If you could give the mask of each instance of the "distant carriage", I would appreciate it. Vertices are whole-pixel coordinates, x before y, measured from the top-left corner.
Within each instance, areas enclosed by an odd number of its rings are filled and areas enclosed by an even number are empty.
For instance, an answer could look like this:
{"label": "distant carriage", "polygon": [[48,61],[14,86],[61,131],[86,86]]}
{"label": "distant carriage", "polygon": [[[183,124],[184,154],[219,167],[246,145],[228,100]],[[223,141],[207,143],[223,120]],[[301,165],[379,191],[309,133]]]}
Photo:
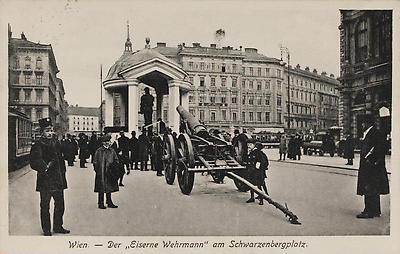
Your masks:
{"label": "distant carriage", "polygon": [[24,114],[14,109],[10,109],[8,113],[8,159],[9,171],[12,171],[21,168],[29,163],[29,156],[32,143],[33,132],[32,131],[32,121]]}

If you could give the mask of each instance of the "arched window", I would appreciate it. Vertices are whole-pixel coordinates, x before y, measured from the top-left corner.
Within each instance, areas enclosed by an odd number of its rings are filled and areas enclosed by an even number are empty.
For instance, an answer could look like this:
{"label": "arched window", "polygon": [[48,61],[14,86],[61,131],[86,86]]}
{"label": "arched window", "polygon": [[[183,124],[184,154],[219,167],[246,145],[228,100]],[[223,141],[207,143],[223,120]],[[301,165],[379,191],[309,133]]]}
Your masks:
{"label": "arched window", "polygon": [[359,62],[364,60],[367,59],[368,55],[368,24],[366,20],[361,20],[357,26],[356,28],[355,39],[356,62]]}
{"label": "arched window", "polygon": [[42,61],[41,57],[38,57],[36,60],[36,69],[40,69],[38,70],[42,69]]}

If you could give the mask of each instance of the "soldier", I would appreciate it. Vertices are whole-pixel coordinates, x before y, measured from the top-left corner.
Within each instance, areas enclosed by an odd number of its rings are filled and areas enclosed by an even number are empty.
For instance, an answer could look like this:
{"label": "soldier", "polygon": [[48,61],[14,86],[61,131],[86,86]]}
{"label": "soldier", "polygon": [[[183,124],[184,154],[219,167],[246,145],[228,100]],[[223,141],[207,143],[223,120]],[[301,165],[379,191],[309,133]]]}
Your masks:
{"label": "soldier", "polygon": [[87,168],[85,165],[87,159],[89,155],[89,150],[87,137],[85,134],[81,133],[78,143],[79,143],[79,154],[80,164],[80,168]]}
{"label": "soldier", "polygon": [[[137,149],[138,145],[138,140],[136,137],[136,133],[137,132],[133,131],[131,133],[132,136],[130,140],[130,167],[133,171],[133,169],[138,170],[138,153]],[[133,165],[133,164],[135,164],[134,168]]]}
{"label": "soldier", "polygon": [[118,157],[114,150],[110,148],[111,144],[111,134],[105,134],[101,139],[102,143],[101,147],[97,149],[93,163],[94,169],[96,173],[95,180],[95,186],[94,191],[98,193],[98,209],[106,209],[104,202],[104,194],[106,194],[106,199],[107,207],[112,208],[118,208],[118,206],[114,204],[111,197],[111,193],[119,191],[118,182],[118,178],[113,176],[114,172],[118,170]]}
{"label": "soldier", "polygon": [[[249,179],[250,182],[255,185],[261,190],[264,188],[264,192],[268,195],[267,189],[265,183],[266,174],[266,170],[268,170],[268,164],[269,166],[268,158],[262,150],[263,146],[260,142],[257,142],[253,139],[248,139],[248,148],[249,152],[247,160],[248,163]],[[254,191],[250,188],[250,199],[245,202],[248,203],[255,202],[254,195]],[[259,204],[263,206],[263,199],[260,195],[256,198],[259,199]]]}
{"label": "soldier", "polygon": [[355,217],[363,219],[376,217],[380,217],[381,213],[380,204],[380,195],[389,194],[389,186],[386,168],[385,165],[385,156],[386,150],[385,139],[381,132],[377,129],[372,115],[366,115],[365,121],[362,125],[364,133],[360,154],[360,162],[358,174],[357,191],[357,195],[364,195],[364,199],[365,207],[363,211]]}
{"label": "soldier", "polygon": [[150,143],[149,139],[146,135],[145,128],[142,128],[142,132],[140,136],[139,134],[138,141],[138,153],[140,164],[140,170],[143,171],[147,171],[147,164],[149,157],[149,153]]}
{"label": "soldier", "polygon": [[67,159],[68,165],[69,166],[74,166],[75,148],[76,144],[74,140],[73,141],[70,134],[67,134],[67,137],[64,143],[64,154],[66,161]]}
{"label": "soldier", "polygon": [[[144,115],[145,126],[150,125],[152,122],[153,105],[154,101],[154,97],[151,95],[150,94],[150,89],[147,87],[144,89],[145,93],[141,98],[140,111],[139,113]],[[151,133],[152,131],[151,125],[148,129],[148,132]]]}
{"label": "soldier", "polygon": [[120,131],[120,136],[118,139],[118,143],[122,153],[122,159],[121,163],[123,163],[126,167],[127,171],[127,175],[129,175],[130,171],[129,154],[130,146],[130,142],[129,138],[126,137],[124,132],[122,131]]}
{"label": "soldier", "polygon": [[345,141],[344,146],[343,157],[348,160],[346,165],[353,165],[354,153],[354,143],[353,139],[350,134],[348,134]]}
{"label": "soldier", "polygon": [[53,230],[55,233],[67,234],[71,232],[63,227],[63,217],[65,208],[64,203],[64,189],[67,189],[66,172],[65,163],[61,156],[61,153],[53,137],[54,133],[52,123],[50,118],[39,119],[40,130],[42,134],[40,138],[32,147],[30,154],[30,165],[37,173],[36,191],[40,192],[40,207],[41,227],[45,236],[51,236],[50,207],[50,201],[52,197],[54,201]]}

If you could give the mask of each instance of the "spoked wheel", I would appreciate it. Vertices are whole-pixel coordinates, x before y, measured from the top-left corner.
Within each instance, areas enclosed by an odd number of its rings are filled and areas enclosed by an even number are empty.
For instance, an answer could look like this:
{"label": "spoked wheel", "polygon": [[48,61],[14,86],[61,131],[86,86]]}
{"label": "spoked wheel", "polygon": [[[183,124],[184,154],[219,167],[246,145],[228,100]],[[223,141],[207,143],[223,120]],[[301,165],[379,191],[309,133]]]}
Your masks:
{"label": "spoked wheel", "polygon": [[189,195],[193,188],[194,182],[194,172],[190,172],[187,167],[194,167],[195,160],[194,157],[194,153],[192,143],[188,135],[186,134],[181,134],[179,137],[179,143],[182,154],[182,158],[178,162],[177,174],[178,180],[179,185],[182,193],[186,195]]}
{"label": "spoked wheel", "polygon": [[188,168],[186,163],[185,163],[181,160],[179,160],[178,163],[178,167],[177,172],[178,182],[182,193],[186,195],[189,195],[193,188],[194,182],[194,172],[192,172],[188,171]]}
{"label": "spoked wheel", "polygon": [[169,134],[165,134],[167,135],[164,135],[163,150],[163,154],[162,159],[165,177],[167,184],[173,185],[172,184],[174,183],[177,161],[175,146],[175,144],[173,136]]}

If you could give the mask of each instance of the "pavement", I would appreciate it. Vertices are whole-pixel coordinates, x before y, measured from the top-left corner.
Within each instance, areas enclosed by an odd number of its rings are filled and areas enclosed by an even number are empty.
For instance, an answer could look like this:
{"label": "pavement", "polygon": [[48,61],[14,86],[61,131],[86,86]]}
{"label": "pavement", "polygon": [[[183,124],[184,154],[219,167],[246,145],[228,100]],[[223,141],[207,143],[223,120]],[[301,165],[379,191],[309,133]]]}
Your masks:
{"label": "pavement", "polygon": [[[355,154],[355,158],[353,160],[353,165],[344,165],[347,163],[347,159],[345,159],[336,155],[336,153],[334,157],[330,157],[327,153],[323,156],[315,155],[302,155],[300,160],[296,160],[288,159],[279,161],[279,149],[274,148],[272,149],[265,149],[263,150],[271,161],[278,161],[282,163],[287,163],[309,165],[314,166],[334,168],[349,170],[358,171],[359,168],[360,154]],[[391,155],[386,155],[385,159],[386,167],[388,174],[391,174]]]}

